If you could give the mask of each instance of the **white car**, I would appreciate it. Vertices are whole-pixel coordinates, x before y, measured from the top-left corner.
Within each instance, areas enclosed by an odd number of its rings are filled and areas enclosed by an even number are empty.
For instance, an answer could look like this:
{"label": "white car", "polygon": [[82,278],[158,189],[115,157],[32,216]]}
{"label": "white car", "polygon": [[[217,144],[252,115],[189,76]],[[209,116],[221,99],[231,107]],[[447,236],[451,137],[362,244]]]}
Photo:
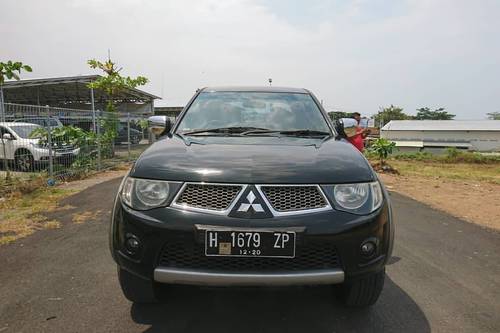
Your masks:
{"label": "white car", "polygon": [[[48,164],[50,151],[48,145],[41,145],[39,139],[35,138],[30,138],[30,134],[36,129],[42,126],[30,123],[16,122],[0,122],[0,160],[6,159],[14,162],[18,170],[23,171],[34,171],[36,165],[43,164]],[[78,154],[80,149],[70,146],[58,147],[60,146],[54,146],[52,153],[55,162],[70,163]]]}

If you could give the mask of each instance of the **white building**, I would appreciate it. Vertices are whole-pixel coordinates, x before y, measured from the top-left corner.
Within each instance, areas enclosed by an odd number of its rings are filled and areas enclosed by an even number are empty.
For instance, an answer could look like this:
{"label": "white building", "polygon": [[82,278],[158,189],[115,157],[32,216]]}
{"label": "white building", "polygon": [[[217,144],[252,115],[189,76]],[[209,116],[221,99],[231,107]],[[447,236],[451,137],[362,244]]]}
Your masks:
{"label": "white building", "polygon": [[481,120],[477,121],[457,120],[392,120],[382,128],[380,136],[395,142],[400,151],[410,151],[421,150],[433,152],[438,152],[448,147],[455,147],[458,149],[470,150],[484,152],[500,152],[500,120]]}

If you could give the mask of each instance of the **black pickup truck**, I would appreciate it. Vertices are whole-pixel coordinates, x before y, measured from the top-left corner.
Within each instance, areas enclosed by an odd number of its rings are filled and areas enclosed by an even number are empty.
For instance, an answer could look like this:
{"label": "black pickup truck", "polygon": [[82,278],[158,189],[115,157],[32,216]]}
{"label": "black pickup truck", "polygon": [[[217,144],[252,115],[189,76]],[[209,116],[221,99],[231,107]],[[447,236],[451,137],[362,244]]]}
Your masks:
{"label": "black pickup truck", "polygon": [[170,284],[183,284],[209,286],[275,286],[328,284],[338,286],[338,293],[349,306],[367,306],[376,302],[384,285],[385,266],[392,252],[394,232],[389,196],[369,164],[362,154],[343,138],[341,124],[333,125],[315,96],[306,89],[267,87],[217,87],[200,89],[187,105],[174,126],[163,115],[150,118],[150,130],[161,137],[141,155],[123,181],[117,194],[112,215],[110,238],[111,252],[118,266],[118,276],[124,295],[132,302],[152,302],[158,299],[158,288]]}

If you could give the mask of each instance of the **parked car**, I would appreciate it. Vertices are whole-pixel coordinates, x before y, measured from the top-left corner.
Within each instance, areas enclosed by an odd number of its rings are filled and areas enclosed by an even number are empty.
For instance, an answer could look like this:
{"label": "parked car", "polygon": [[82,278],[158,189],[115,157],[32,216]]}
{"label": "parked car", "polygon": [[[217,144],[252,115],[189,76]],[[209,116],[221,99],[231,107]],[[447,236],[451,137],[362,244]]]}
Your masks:
{"label": "parked car", "polygon": [[315,96],[306,89],[265,87],[261,88],[205,88],[196,93],[173,127],[166,116],[150,117],[151,131],[163,136],[140,156],[118,189],[112,215],[110,234],[111,253],[118,266],[118,277],[124,295],[132,302],[152,302],[158,299],[157,286],[176,284],[214,286],[339,285],[339,294],[347,305],[363,307],[375,303],[383,288],[386,264],[392,254],[394,230],[389,196],[370,165],[360,152],[339,135]]}
{"label": "parked car", "polygon": [[[37,166],[49,163],[50,150],[49,146],[40,144],[40,139],[29,137],[33,131],[42,126],[31,123],[15,122],[0,122],[0,159],[6,159],[10,161],[14,161],[16,168],[21,171],[34,171]],[[55,162],[60,162],[69,163],[76,157],[80,149],[72,146],[58,146],[54,145],[52,154]]]}
{"label": "parked car", "polygon": [[[128,131],[126,122],[125,124],[120,123],[118,126],[117,135],[115,139],[115,144],[127,143],[129,141],[128,138]],[[130,143],[133,144],[138,144],[140,141],[142,137],[142,132],[136,129],[132,128],[130,128]]]}

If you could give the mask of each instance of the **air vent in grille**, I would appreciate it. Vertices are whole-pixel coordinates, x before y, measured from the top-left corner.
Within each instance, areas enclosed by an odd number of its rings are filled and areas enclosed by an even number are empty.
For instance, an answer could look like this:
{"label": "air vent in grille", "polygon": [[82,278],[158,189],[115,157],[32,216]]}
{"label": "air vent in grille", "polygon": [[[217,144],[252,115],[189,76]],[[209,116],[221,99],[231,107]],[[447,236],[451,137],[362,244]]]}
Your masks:
{"label": "air vent in grille", "polygon": [[306,210],[320,208],[327,206],[325,199],[316,186],[262,186],[261,189],[274,209],[279,212],[284,212]]}
{"label": "air vent in grille", "polygon": [[176,201],[176,204],[189,206],[190,207],[209,210],[223,211],[229,208],[229,207],[241,189],[241,186],[237,185],[227,185],[205,184],[187,184],[179,197]]}
{"label": "air vent in grille", "polygon": [[312,242],[297,247],[295,258],[248,257],[205,256],[203,244],[191,244],[176,242],[166,243],[160,258],[159,266],[175,268],[226,271],[271,271],[275,272],[284,271],[318,270],[336,268],[340,267],[340,263],[335,246],[328,242]]}

